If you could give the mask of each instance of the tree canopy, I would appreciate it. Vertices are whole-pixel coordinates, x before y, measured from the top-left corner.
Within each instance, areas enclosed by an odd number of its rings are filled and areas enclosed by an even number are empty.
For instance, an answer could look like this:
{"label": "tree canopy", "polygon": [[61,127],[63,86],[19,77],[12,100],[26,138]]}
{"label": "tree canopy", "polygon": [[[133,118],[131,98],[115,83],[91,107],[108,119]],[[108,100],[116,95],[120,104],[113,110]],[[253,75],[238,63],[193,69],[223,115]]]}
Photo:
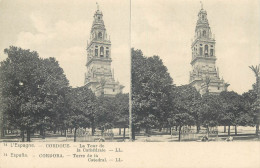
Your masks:
{"label": "tree canopy", "polygon": [[149,128],[158,127],[162,127],[167,125],[167,120],[164,119],[167,118],[168,114],[172,107],[173,98],[172,93],[174,87],[172,78],[171,78],[166,66],[164,66],[162,60],[158,56],[148,57],[144,56],[141,50],[132,49],[132,88],[133,110],[133,114],[134,122],[137,127]]}

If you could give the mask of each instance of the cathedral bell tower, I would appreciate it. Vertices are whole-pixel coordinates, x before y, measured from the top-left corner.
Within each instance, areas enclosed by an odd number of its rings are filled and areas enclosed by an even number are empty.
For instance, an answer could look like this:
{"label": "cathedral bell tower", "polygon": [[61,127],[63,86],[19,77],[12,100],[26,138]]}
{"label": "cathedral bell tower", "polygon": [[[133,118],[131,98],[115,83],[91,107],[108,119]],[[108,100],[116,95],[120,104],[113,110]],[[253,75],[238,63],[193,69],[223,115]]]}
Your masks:
{"label": "cathedral bell tower", "polygon": [[217,94],[223,91],[226,91],[229,84],[225,83],[223,79],[220,79],[218,69],[215,64],[217,59],[215,53],[215,41],[214,36],[212,36],[211,30],[208,21],[207,16],[207,12],[203,8],[201,3],[201,9],[198,14],[198,18],[195,30],[195,34],[194,39],[191,46],[192,52],[192,61],[191,59],[192,70],[190,73],[190,84],[196,88],[202,95],[208,92],[212,94]]}
{"label": "cathedral bell tower", "polygon": [[122,92],[123,86],[114,80],[114,75],[111,69],[111,61],[112,63],[111,54],[111,43],[110,39],[107,34],[103,19],[103,15],[99,8],[97,3],[97,9],[94,15],[94,19],[91,30],[90,35],[90,41],[87,45],[87,61],[86,65],[87,69],[87,73],[85,75],[85,85],[89,87],[95,94],[97,96],[103,95],[112,97],[117,94]]}

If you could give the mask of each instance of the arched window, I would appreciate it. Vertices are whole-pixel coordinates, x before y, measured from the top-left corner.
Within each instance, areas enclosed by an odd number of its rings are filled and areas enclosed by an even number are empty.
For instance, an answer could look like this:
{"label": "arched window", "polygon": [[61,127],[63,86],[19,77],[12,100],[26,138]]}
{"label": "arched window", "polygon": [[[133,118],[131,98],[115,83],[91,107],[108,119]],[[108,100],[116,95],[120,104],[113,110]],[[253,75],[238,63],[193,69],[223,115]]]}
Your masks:
{"label": "arched window", "polygon": [[205,38],[206,34],[206,30],[203,30],[203,35]]}
{"label": "arched window", "polygon": [[210,56],[213,56],[214,52],[214,50],[212,49],[210,49]]}
{"label": "arched window", "polygon": [[99,32],[98,35],[98,39],[102,39],[102,32]]}
{"label": "arched window", "polygon": [[205,55],[206,56],[208,56],[208,45],[205,45],[205,51],[204,49]]}
{"label": "arched window", "polygon": [[104,55],[104,47],[100,47],[100,57],[103,57]]}
{"label": "arched window", "polygon": [[109,50],[106,50],[106,56],[108,59],[109,55]]}
{"label": "arched window", "polygon": [[96,47],[95,52],[95,56],[98,56],[98,49]]}

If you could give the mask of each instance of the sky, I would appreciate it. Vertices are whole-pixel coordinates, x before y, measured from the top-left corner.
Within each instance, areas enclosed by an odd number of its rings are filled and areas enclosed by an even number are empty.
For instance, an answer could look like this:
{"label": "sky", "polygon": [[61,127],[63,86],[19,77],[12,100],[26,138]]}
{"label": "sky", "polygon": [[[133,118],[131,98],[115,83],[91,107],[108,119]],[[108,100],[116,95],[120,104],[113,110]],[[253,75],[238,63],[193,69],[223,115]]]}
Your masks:
{"label": "sky", "polygon": [[[2,51],[12,45],[31,50],[37,51],[42,58],[54,57],[58,60],[60,65],[63,69],[69,81],[71,86],[75,87],[84,85],[84,74],[86,71],[87,54],[86,49],[93,20],[93,16],[97,8],[96,1],[92,0],[19,0],[0,0],[0,62],[8,57]],[[129,0],[98,0],[100,10],[103,12],[103,19],[112,44],[111,48],[112,66],[114,73],[115,79],[125,86],[124,91],[125,93],[129,92],[130,82],[130,38],[129,34],[130,30],[130,4]]]}
{"label": "sky", "polygon": [[[191,69],[190,60],[191,62],[191,40],[194,37],[196,24],[198,17],[197,15],[201,8],[200,0],[152,0],[148,1],[142,0],[132,0],[131,31],[131,45],[136,49],[141,49],[145,56],[149,56],[158,55],[162,59],[168,70],[176,85],[183,85],[189,83],[189,73]],[[215,34],[216,44],[216,58],[217,56],[216,66],[219,67],[220,75],[225,81],[230,84],[228,90],[237,92],[241,94],[252,88],[252,84],[255,83],[255,76],[248,66],[260,64],[260,1],[258,0],[203,0],[203,7],[207,12],[207,17],[213,34]]]}

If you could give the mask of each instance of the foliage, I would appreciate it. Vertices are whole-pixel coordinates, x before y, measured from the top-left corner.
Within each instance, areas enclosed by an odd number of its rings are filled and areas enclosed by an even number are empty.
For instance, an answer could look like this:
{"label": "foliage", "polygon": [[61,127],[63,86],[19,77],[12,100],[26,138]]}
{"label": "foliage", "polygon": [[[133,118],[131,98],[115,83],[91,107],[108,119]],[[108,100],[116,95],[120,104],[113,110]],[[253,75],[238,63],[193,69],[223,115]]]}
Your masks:
{"label": "foliage", "polygon": [[115,104],[116,108],[115,123],[113,124],[117,127],[121,127],[123,128],[128,127],[129,117],[129,94],[125,94],[119,93],[121,94],[117,94],[114,99],[116,101],[112,102]]}
{"label": "foliage", "polygon": [[245,105],[245,109],[247,116],[250,116],[250,120],[249,121],[246,125],[253,126],[257,124],[257,118],[259,111],[258,106],[259,108],[259,102],[257,102],[256,86],[254,85],[253,84],[253,89],[248,91],[248,92],[243,93],[242,96],[244,100]]}
{"label": "foliage", "polygon": [[176,88],[173,93],[174,93],[174,109],[171,114],[169,119],[167,120],[169,121],[171,126],[176,126],[193,125],[196,121],[196,119],[199,120],[197,105],[199,99],[200,101],[200,95],[196,90],[195,88],[189,85],[183,85],[176,87]]}
{"label": "foliage", "polygon": [[5,49],[5,52],[8,56],[6,60],[1,62],[0,71],[0,87],[3,104],[5,104],[4,109],[4,117],[5,115],[9,123],[14,127],[28,132],[41,126],[48,121],[50,123],[52,118],[53,120],[57,114],[53,108],[58,97],[62,95],[63,90],[68,87],[68,81],[65,76],[63,70],[59,66],[58,62],[54,58],[44,59],[39,58],[38,53],[34,51],[26,50],[16,47],[11,46],[9,49]]}
{"label": "foliage", "polygon": [[219,123],[220,114],[223,113],[223,108],[221,100],[221,98],[217,95],[208,94],[204,94],[202,97],[201,104],[201,108],[200,112],[201,118],[201,124],[205,127],[213,127],[218,125]]}
{"label": "foliage", "polygon": [[162,60],[158,56],[148,57],[143,56],[143,54],[141,50],[132,49],[132,88],[133,110],[133,116],[134,122],[137,127],[149,128],[156,127],[162,127],[167,125],[167,120],[164,119],[168,117],[171,110],[173,101],[172,92],[174,87],[172,79],[169,74],[167,68],[163,64]]}
{"label": "foliage", "polygon": [[96,123],[96,118],[95,118],[97,110],[96,106],[97,106],[96,98],[93,92],[85,86],[81,86],[83,87],[72,88],[69,93],[68,95],[69,105],[70,111],[68,121],[68,125],[72,128],[76,128],[76,129],[81,127],[85,128],[91,126],[95,121]]}
{"label": "foliage", "polygon": [[[248,117],[245,113],[245,104],[242,96],[232,91],[230,92],[225,91],[220,93],[220,98],[221,98],[224,110],[221,114],[220,122],[224,125],[229,125],[227,126],[234,125],[246,125],[244,124],[250,121],[249,116]],[[249,121],[246,121],[247,120]]]}

